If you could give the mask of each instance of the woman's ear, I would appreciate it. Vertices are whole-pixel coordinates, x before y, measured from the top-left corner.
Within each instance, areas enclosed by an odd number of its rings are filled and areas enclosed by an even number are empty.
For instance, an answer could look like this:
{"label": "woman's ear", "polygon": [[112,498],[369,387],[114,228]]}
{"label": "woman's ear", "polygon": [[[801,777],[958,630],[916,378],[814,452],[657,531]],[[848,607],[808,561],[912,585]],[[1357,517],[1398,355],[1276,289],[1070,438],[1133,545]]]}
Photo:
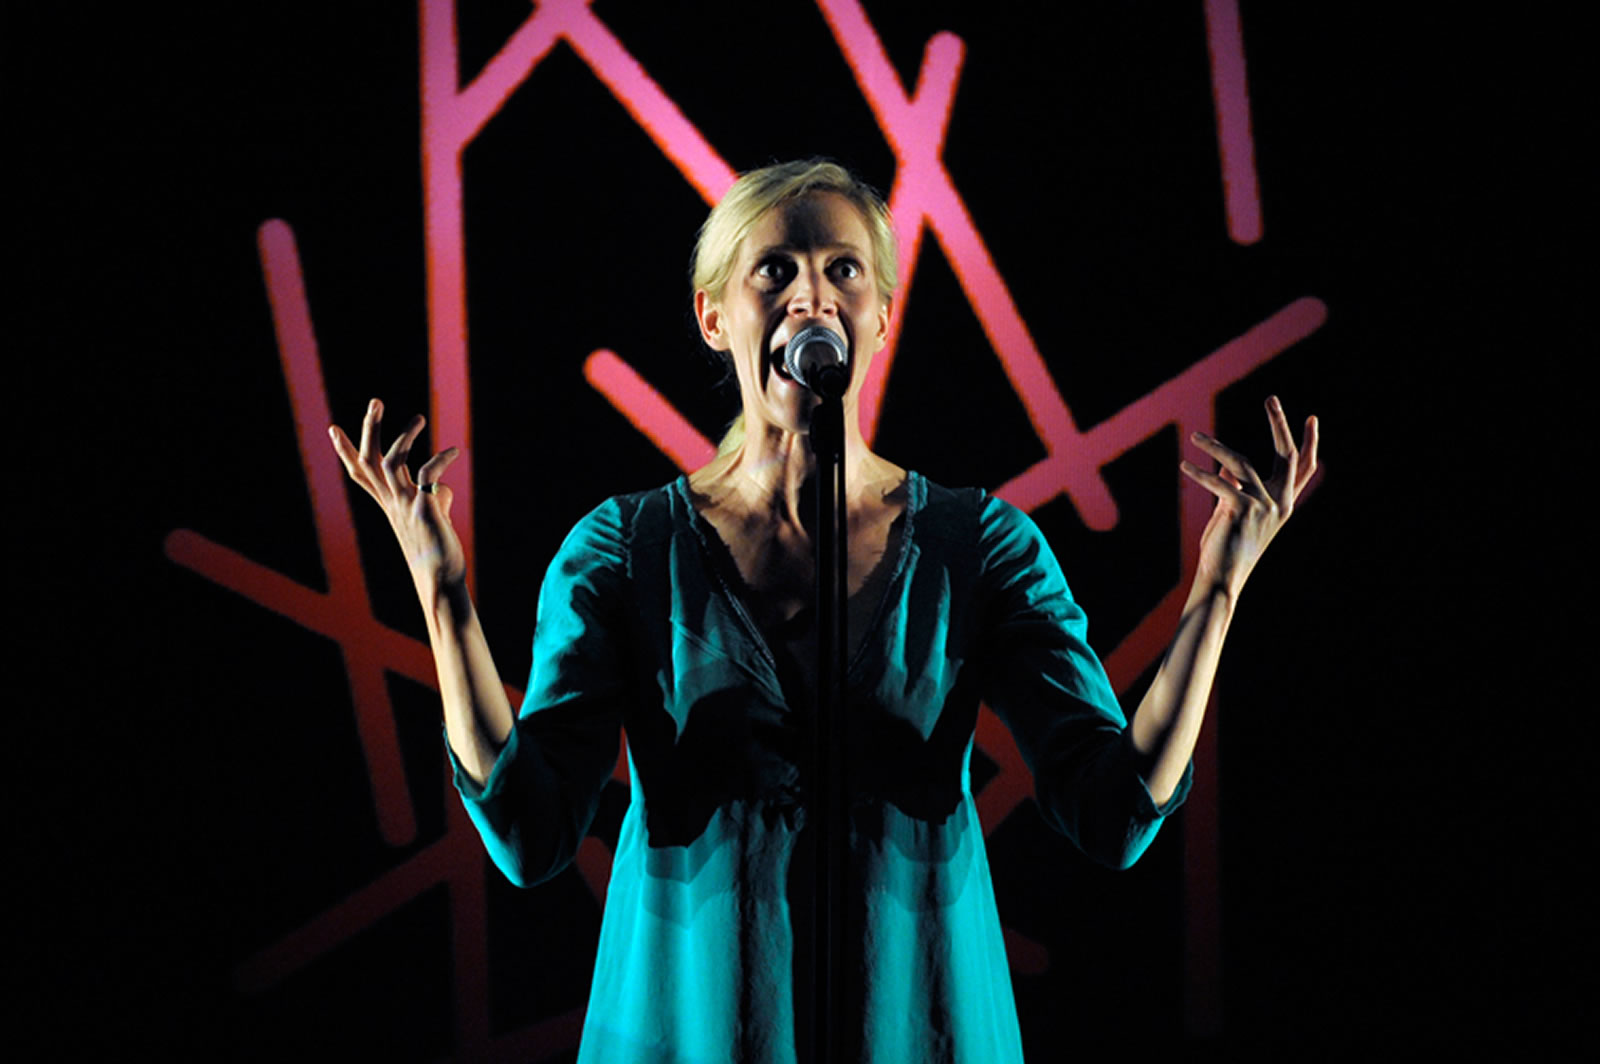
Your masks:
{"label": "woman's ear", "polygon": [[730,345],[724,333],[720,307],[717,303],[713,302],[704,289],[695,291],[694,300],[695,314],[702,338],[709,348],[716,351],[728,351]]}
{"label": "woman's ear", "polygon": [[890,322],[892,315],[892,297],[883,301],[877,317],[877,334],[878,346],[880,350],[886,342],[889,332]]}

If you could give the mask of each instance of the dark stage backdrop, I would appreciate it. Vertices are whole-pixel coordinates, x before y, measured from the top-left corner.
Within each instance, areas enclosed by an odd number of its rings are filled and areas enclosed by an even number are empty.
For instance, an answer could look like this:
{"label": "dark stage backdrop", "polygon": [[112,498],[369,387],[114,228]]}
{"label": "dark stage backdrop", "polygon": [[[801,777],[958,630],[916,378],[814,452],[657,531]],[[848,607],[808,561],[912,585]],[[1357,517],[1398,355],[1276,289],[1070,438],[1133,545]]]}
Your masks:
{"label": "dark stage backdrop", "polygon": [[45,163],[42,328],[51,442],[40,653],[58,691],[42,742],[48,816],[26,818],[40,851],[42,1028],[58,1046],[151,1044],[172,1058],[565,1060],[576,1051],[610,853],[627,795],[619,774],[577,867],[534,891],[515,891],[488,866],[448,787],[424,631],[401,559],[375,506],[344,483],[323,434],[329,417],[353,429],[371,395],[385,399],[391,429],[419,410],[432,422],[419,449],[467,445],[453,471],[485,626],[506,680],[522,684],[542,567],[573,522],[607,495],[655,486],[700,461],[732,412],[732,394],[697,345],[685,273],[696,226],[737,169],[820,153],[851,165],[891,196],[905,257],[892,354],[877,365],[865,416],[880,452],[943,483],[983,485],[1031,511],[1053,543],[1127,704],[1136,704],[1171,626],[1206,503],[1176,472],[1189,430],[1203,427],[1270,465],[1264,396],[1324,423],[1324,472],[1253,580],[1230,637],[1193,800],[1131,872],[1094,868],[1042,825],[1005,732],[986,719],[973,768],[1030,1060],[1105,1059],[1130,1052],[1537,1041],[1575,1007],[1579,943],[1593,920],[1562,888],[1561,843],[1580,835],[1575,685],[1554,682],[1564,615],[1542,600],[1561,560],[1515,536],[1507,512],[1549,497],[1535,471],[1556,440],[1538,391],[1544,347],[1525,332],[1502,175],[1520,165],[1502,137],[1517,111],[1494,72],[1510,45],[1428,20],[1372,20],[1337,4],[652,3],[425,0],[420,5],[283,3],[181,16],[119,9],[50,40],[63,58],[31,57]]}

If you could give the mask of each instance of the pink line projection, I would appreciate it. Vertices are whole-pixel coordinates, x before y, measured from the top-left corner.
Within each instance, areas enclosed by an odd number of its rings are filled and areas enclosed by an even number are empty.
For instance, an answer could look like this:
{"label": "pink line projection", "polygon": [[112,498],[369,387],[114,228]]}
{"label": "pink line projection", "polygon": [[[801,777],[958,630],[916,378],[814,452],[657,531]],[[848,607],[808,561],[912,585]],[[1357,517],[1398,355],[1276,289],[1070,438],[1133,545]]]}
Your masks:
{"label": "pink line projection", "polygon": [[[939,33],[927,45],[915,101],[907,98],[876,34],[857,0],[819,0],[819,5],[897,159],[898,169],[889,204],[903,233],[924,224],[935,233],[1038,436],[1050,455],[1072,451],[1079,437],[1075,422],[940,156],[964,46],[954,35]],[[1068,495],[1088,526],[1107,531],[1117,523],[1117,507],[1095,466],[1063,465],[1058,491]],[[902,307],[909,301],[915,251],[901,239],[909,266],[900,299]],[[879,411],[864,394],[862,407],[869,439]],[[882,400],[881,386],[870,394],[874,405]],[[893,358],[881,360],[886,375]]]}
{"label": "pink line projection", "polygon": [[734,173],[652,78],[598,18],[584,7],[575,12],[573,24],[565,35],[578,55],[583,59],[694,188],[711,204],[718,202],[736,178]]}
{"label": "pink line projection", "polygon": [[[1214,429],[1213,407],[1216,395],[1322,325],[1327,309],[1316,299],[1300,299],[1216,351],[1160,387],[1120,411],[1083,436],[1083,451],[1059,459],[1103,466],[1175,422],[1183,440],[1194,430],[1210,432]],[[1182,563],[1179,581],[1105,660],[1108,675],[1117,691],[1125,693],[1143,672],[1163,654],[1176,626],[1198,558],[1199,537],[1211,512],[1213,496],[1174,473],[1180,497]],[[1005,726],[986,709],[980,716],[977,742],[1000,769],[976,798],[983,821],[991,831],[1032,789],[1031,777]],[[1053,496],[1047,484],[1059,482],[1053,468],[1043,463],[995,491],[998,495],[1022,509],[1033,510]]]}
{"label": "pink line projection", "polygon": [[[1327,307],[1318,299],[1302,297],[1095,427],[1085,439],[1092,458],[1108,462],[1171,423],[1175,425],[1183,447],[1192,431],[1213,432],[1215,396],[1318,329],[1326,321]],[[1213,506],[1213,496],[1180,476],[1183,564],[1180,580],[1157,609],[1145,618],[1105,660],[1113,685],[1123,691],[1162,653],[1176,626],[1182,601],[1198,560],[1199,539]],[[1003,488],[997,493],[1021,506]]]}
{"label": "pink line projection", "polygon": [[[293,233],[285,223],[271,220],[260,228],[258,239],[278,341],[329,590],[318,592],[187,529],[174,530],[165,540],[165,552],[174,562],[340,643],[383,838],[390,846],[413,842],[416,830],[384,677],[387,670],[431,686],[437,685],[431,654],[425,645],[378,622],[371,611],[342,470],[326,438],[329,410]],[[345,901],[240,965],[235,978],[242,989],[259,989],[280,981],[433,885],[449,883],[455,976],[453,986],[458,1045],[488,1045],[486,930],[482,900],[484,863],[473,827],[457,803],[448,804],[446,835]],[[508,696],[520,702],[520,692],[508,687]]]}
{"label": "pink line projection", "polygon": [[690,472],[708,463],[715,455],[715,446],[703,436],[630,366],[611,351],[602,349],[592,353],[585,363],[584,373],[587,380],[684,472]]}
{"label": "pink line projection", "polygon": [[456,495],[455,524],[470,561],[475,555],[475,480],[472,460],[468,337],[462,196],[462,153],[560,38],[566,40],[708,202],[715,202],[734,180],[734,173],[583,0],[540,0],[535,10],[470,84],[461,89],[454,0],[420,0],[422,148],[433,438],[463,448],[451,474]]}
{"label": "pink line projection", "polygon": [[985,705],[980,708],[975,737],[976,746],[997,766],[998,771],[975,796],[975,804],[987,834],[999,826],[1010,813],[1033,793],[1033,781],[1010,731],[995,713]]}
{"label": "pink line projection", "polygon": [[1237,0],[1205,0],[1205,18],[1227,222],[1230,236],[1237,244],[1249,245],[1261,240],[1263,226],[1258,189],[1242,33]]}
{"label": "pink line projection", "polygon": [[[384,669],[426,685],[436,684],[432,655],[428,646],[380,623],[368,613],[354,613],[327,594],[317,592],[189,529],[176,529],[164,541],[165,553],[176,563],[312,631],[350,646],[366,646],[372,659],[381,663]],[[409,838],[390,845],[403,845],[413,841]]]}
{"label": "pink line projection", "polygon": [[[877,359],[862,397],[863,428],[870,440],[875,431],[926,228],[938,239],[1047,455],[999,488],[997,493],[1030,511],[1065,493],[1091,529],[1114,528],[1118,513],[1100,469],[1165,427],[1211,430],[1217,394],[1320,327],[1327,310],[1317,299],[1299,299],[1088,431],[1079,429],[941,157],[966,47],[957,36],[939,32],[928,41],[914,91],[908,96],[858,0],[818,0],[818,4],[898,163],[890,197],[902,259],[902,287],[891,317],[891,346]],[[717,201],[735,175],[584,0],[543,0],[469,84],[461,86],[453,0],[419,0],[421,120],[431,413],[435,439],[465,452],[451,470],[457,528],[472,557],[473,480],[462,182],[462,153],[557,43],[564,39],[707,202]],[[328,589],[314,590],[186,529],[170,533],[164,549],[175,562],[341,644],[383,839],[391,845],[409,844],[417,834],[383,675],[387,670],[434,686],[433,666],[426,646],[377,622],[370,606],[342,471],[322,432],[330,417],[293,233],[276,220],[260,227],[261,257]],[[448,885],[452,942],[455,1052],[465,1059],[542,1059],[576,1045],[584,1010],[571,1010],[507,1035],[493,1036],[489,1027],[485,861],[460,803],[449,802],[445,835],[240,965],[239,986],[255,991],[278,983],[430,887]],[[1192,1030],[1210,1030],[1219,1019],[1220,942],[1216,857],[1216,706],[1195,758],[1202,781],[1186,814],[1186,1010]],[[1241,244],[1261,236],[1236,0],[1207,0],[1206,13],[1230,233]],[[713,445],[619,356],[602,348],[585,360],[585,378],[680,469],[694,469],[712,458]],[[1163,651],[1177,618],[1212,498],[1174,473],[1180,491],[1181,579],[1105,660],[1115,686],[1124,692]],[[999,770],[975,797],[981,818],[991,831],[1032,792],[1032,782],[1009,732],[986,708],[979,715],[976,742]],[[603,903],[612,861],[606,844],[590,838],[580,846],[576,866],[596,899]],[[1007,929],[1008,950],[1017,973],[1041,972],[1049,966],[1048,949]],[[613,777],[627,782],[625,751]]]}
{"label": "pink line projection", "polygon": [[[295,601],[308,627],[339,638],[357,714],[358,732],[369,771],[380,832],[389,845],[406,845],[415,837],[416,825],[384,677],[385,660],[377,651],[380,641],[350,640],[344,633],[379,628],[372,615],[341,468],[325,435],[331,418],[320,372],[317,349],[294,236],[287,224],[275,219],[259,227],[258,245],[282,363],[295,418],[297,442],[313,509],[318,545],[329,588],[325,596],[292,585],[317,599]],[[197,569],[203,564],[219,570],[219,582],[250,582],[262,596],[256,600],[286,613],[294,596],[283,580],[267,588],[266,571],[246,564],[229,566],[200,536],[179,531],[167,537],[166,550],[175,561]]]}
{"label": "pink line projection", "polygon": [[447,835],[377,878],[241,964],[235,971],[235,985],[250,993],[268,988],[328,951],[328,946],[348,941],[378,918],[396,910],[436,884],[450,881],[460,866],[482,863],[470,848],[473,838]]}

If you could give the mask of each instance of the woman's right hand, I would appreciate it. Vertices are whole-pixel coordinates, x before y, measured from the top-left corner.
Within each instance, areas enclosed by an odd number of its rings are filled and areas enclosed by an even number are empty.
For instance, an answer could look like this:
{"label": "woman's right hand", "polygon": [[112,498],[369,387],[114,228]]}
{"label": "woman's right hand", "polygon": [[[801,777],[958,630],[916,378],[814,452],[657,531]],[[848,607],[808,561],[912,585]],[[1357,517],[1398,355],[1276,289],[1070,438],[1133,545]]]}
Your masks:
{"label": "woman's right hand", "polygon": [[425,418],[416,415],[385,453],[380,451],[379,433],[383,412],[381,400],[372,399],[363,421],[358,449],[338,425],[328,427],[334,449],[352,479],[381,505],[400,543],[420,595],[428,596],[465,580],[465,555],[449,519],[453,493],[438,479],[461,452],[454,446],[434,455],[420,468],[414,482],[407,464],[410,448],[425,425]]}

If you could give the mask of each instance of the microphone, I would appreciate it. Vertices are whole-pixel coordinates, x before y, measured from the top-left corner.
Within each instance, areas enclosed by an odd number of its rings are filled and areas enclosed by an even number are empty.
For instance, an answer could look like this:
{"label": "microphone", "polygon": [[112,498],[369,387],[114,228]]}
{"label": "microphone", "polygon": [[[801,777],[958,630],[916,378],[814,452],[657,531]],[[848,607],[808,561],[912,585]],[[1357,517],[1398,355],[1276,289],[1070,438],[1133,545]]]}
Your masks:
{"label": "microphone", "polygon": [[825,326],[815,323],[804,327],[788,341],[784,354],[784,370],[790,377],[818,395],[828,398],[841,398],[849,383],[849,354],[844,337]]}

